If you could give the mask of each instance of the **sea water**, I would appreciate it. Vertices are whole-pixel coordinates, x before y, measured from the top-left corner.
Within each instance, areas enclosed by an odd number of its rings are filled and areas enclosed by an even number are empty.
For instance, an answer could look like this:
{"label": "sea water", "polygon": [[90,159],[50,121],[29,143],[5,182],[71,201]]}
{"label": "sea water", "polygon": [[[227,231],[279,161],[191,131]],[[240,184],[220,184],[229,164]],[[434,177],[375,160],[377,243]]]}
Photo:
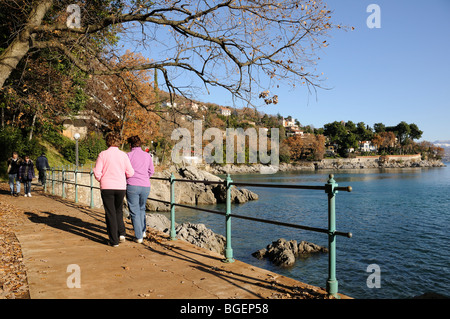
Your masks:
{"label": "sea water", "polygon": [[[410,298],[428,292],[450,295],[448,287],[450,280],[450,256],[448,228],[450,224],[450,166],[440,168],[428,168],[316,171],[269,174],[231,175],[234,182],[246,182],[303,185],[323,185],[327,182],[328,176],[331,172],[339,186],[351,186],[353,191],[349,193],[340,190],[336,196],[336,230],[353,234],[352,238],[336,236],[337,255],[336,272],[339,292],[355,298]],[[232,218],[232,246],[235,259],[320,287],[325,287],[328,274],[328,254],[319,254],[297,260],[292,268],[279,268],[269,261],[256,259],[251,254],[280,238],[300,241],[305,240],[324,246],[328,245],[327,234]],[[327,229],[327,195],[324,191],[247,187],[259,195],[259,199],[243,204],[232,204],[232,214],[249,216]],[[177,207],[176,219],[178,223],[186,222],[203,223],[217,233],[225,235],[225,217],[218,215]],[[374,266],[379,269],[379,285],[373,285]],[[202,207],[225,211],[225,204],[202,206]]]}

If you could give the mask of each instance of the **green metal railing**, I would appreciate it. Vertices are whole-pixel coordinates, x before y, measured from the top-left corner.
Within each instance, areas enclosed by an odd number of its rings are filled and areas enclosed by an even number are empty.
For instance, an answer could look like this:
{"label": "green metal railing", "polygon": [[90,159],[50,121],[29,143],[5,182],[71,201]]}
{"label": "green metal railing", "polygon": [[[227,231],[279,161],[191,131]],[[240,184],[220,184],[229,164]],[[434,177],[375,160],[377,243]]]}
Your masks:
{"label": "green metal railing", "polygon": [[[338,297],[338,282],[336,278],[336,236],[353,237],[350,232],[341,232],[336,230],[336,217],[335,198],[338,191],[352,192],[352,187],[339,187],[331,173],[326,184],[322,186],[271,184],[239,182],[233,182],[229,174],[224,181],[191,180],[185,179],[176,179],[172,173],[169,178],[151,177],[151,180],[169,181],[170,185],[170,201],[166,201],[149,197],[148,199],[169,205],[170,209],[170,217],[171,225],[169,234],[171,240],[176,240],[175,219],[175,207],[181,207],[225,216],[226,238],[225,257],[224,262],[230,263],[234,262],[232,244],[231,218],[236,218],[299,229],[316,232],[324,233],[328,235],[328,247],[329,251],[328,266],[328,278],[326,284],[326,290],[330,296]],[[323,190],[328,196],[328,228],[326,229],[294,224],[271,220],[233,214],[231,212],[231,186],[243,186],[294,189],[305,190]],[[223,184],[226,188],[226,212],[175,203],[175,182],[188,183],[215,184]],[[55,182],[61,182],[62,186],[62,197],[65,198],[64,184],[75,184],[75,202],[78,202],[78,186],[90,187],[90,207],[94,208],[94,189],[100,189],[93,184],[93,170],[88,171],[68,170],[64,168],[51,168],[51,174],[52,194],[55,195]],[[90,174],[90,185],[77,184],[77,174]],[[68,181],[65,176],[68,172],[73,172],[75,175],[75,182]],[[55,172],[59,173],[55,180]],[[47,191],[47,183],[44,190]]]}
{"label": "green metal railing", "polygon": [[[51,174],[51,180],[52,195],[55,195],[55,183],[57,182],[61,183],[61,197],[66,198],[65,184],[69,184],[74,185],[75,195],[75,201],[77,204],[79,200],[78,191],[78,187],[90,187],[90,208],[94,208],[94,189],[100,190],[99,186],[94,186],[94,175],[92,167],[88,170],[80,170],[76,167],[72,170],[64,166],[56,168],[51,168],[46,172],[47,180],[46,184],[44,186],[44,191],[47,192],[48,190],[49,177],[48,174]],[[79,184],[78,181],[78,174],[90,174],[90,185]],[[74,173],[74,182],[68,180],[66,173]],[[56,172],[57,176],[54,176]]]}

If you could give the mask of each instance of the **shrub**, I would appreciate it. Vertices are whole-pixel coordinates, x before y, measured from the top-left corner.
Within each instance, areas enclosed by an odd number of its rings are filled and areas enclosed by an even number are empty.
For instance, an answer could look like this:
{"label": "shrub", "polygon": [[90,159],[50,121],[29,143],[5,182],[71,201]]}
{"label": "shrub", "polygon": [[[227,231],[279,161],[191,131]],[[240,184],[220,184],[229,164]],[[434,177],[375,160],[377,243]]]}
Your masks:
{"label": "shrub", "polygon": [[87,158],[91,160],[96,160],[100,152],[107,149],[107,146],[105,141],[101,135],[94,133],[92,133],[88,135],[80,142],[80,146],[84,148],[86,150],[87,154]]}
{"label": "shrub", "polygon": [[[76,157],[75,150],[76,144],[74,141],[68,140],[70,141],[67,141],[62,150],[62,154],[66,160],[70,161],[72,163],[76,163]],[[88,158],[88,154],[89,154],[87,150],[84,146],[79,143],[78,154],[79,164],[85,164]]]}

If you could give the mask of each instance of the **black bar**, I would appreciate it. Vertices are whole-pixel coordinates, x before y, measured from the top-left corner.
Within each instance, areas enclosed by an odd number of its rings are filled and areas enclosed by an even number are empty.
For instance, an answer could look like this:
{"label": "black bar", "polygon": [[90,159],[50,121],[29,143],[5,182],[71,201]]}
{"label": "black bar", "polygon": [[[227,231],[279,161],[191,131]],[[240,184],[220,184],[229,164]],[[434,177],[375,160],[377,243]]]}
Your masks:
{"label": "black bar", "polygon": [[150,179],[159,180],[169,181],[169,178],[165,178],[155,177],[150,177]]}
{"label": "black bar", "polygon": [[150,200],[152,200],[160,202],[167,204],[169,204],[170,206],[171,202],[157,199],[148,197],[147,199]]}
{"label": "black bar", "polygon": [[174,179],[174,181],[179,182],[188,182],[195,183],[212,184],[226,184],[226,181],[216,181],[200,180],[196,180],[178,179]]}
{"label": "black bar", "polygon": [[230,185],[241,186],[247,186],[262,187],[277,188],[281,188],[302,189],[310,189],[325,190],[325,186],[317,186],[299,185],[295,185],[277,184],[273,184],[255,183],[235,182],[231,182]]}
{"label": "black bar", "polygon": [[211,213],[217,214],[225,216],[226,214],[226,213],[219,211],[207,209],[195,207],[194,206],[190,206],[181,204],[173,204],[176,206],[187,208],[191,209],[198,210]]}
{"label": "black bar", "polygon": [[[271,224],[288,227],[306,230],[324,233],[328,234],[330,232],[326,229],[324,229],[307,226],[287,223],[262,219],[252,217],[233,214],[230,214],[231,217],[239,218],[254,221],[266,223]],[[353,235],[350,233],[339,232],[335,231],[334,234],[337,235],[348,237],[350,238]]]}

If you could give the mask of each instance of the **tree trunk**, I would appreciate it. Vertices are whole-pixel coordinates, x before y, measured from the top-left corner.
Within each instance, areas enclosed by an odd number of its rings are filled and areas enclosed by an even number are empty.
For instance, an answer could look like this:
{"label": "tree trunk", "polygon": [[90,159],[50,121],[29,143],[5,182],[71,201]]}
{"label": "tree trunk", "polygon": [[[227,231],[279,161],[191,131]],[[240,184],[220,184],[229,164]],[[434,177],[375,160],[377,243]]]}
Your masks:
{"label": "tree trunk", "polygon": [[30,48],[30,44],[33,34],[32,32],[33,28],[39,26],[42,22],[42,20],[46,13],[53,5],[53,0],[41,0],[36,2],[36,3],[29,15],[28,20],[24,27],[18,34],[13,41],[3,53],[0,57],[0,89],[3,88],[4,83],[9,77],[11,73],[17,66],[21,59],[26,55]]}
{"label": "tree trunk", "polygon": [[30,142],[32,139],[33,133],[36,119],[37,115],[37,111],[36,111],[33,117],[31,128],[29,138]]}

